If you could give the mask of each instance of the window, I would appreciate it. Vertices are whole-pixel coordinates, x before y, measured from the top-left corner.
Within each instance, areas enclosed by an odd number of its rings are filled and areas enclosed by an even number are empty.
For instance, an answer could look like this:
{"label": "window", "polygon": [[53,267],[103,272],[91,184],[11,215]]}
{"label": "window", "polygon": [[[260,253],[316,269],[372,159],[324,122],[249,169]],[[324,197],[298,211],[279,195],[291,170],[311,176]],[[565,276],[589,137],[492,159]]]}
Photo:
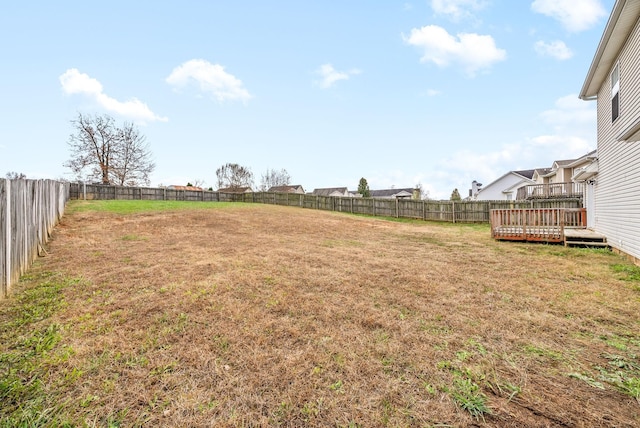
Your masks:
{"label": "window", "polygon": [[611,94],[612,116],[612,123],[618,118],[619,114],[619,90],[620,86],[619,77],[619,64],[616,65],[611,74]]}

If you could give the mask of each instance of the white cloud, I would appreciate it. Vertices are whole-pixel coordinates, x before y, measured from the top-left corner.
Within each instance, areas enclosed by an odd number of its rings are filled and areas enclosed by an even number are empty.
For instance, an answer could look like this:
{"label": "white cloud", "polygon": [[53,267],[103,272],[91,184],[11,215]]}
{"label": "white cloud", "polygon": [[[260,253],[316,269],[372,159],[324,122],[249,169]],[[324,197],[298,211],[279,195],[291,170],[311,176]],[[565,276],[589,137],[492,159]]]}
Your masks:
{"label": "white cloud", "polygon": [[597,115],[595,103],[589,103],[579,99],[577,94],[572,94],[559,98],[555,103],[555,108],[544,111],[540,115],[544,122],[553,127],[555,133],[564,135],[577,133],[584,138],[588,135],[590,136],[595,126],[597,119]]}
{"label": "white cloud", "polygon": [[573,56],[573,52],[569,49],[563,41],[556,40],[549,43],[543,41],[539,41],[535,43],[534,48],[539,55],[546,56],[550,56],[556,59],[561,60],[565,60],[569,59]]}
{"label": "white cloud", "polygon": [[476,11],[480,10],[486,6],[486,1],[478,0],[431,0],[431,6],[436,14],[447,15],[454,21],[458,21],[464,18],[472,18],[473,15],[472,11]]}
{"label": "white cloud", "polygon": [[602,17],[606,17],[607,13],[600,1],[601,0],[535,0],[531,5],[532,11],[549,16],[559,21],[569,32],[579,32],[590,28],[598,22]]}
{"label": "white cloud", "polygon": [[497,48],[494,39],[489,35],[481,35],[473,33],[460,33],[456,37],[449,34],[444,28],[432,24],[418,29],[412,29],[409,37],[402,36],[407,43],[425,50],[420,62],[432,62],[440,67],[446,67],[453,64],[461,67],[469,77],[473,77],[478,71],[490,68],[493,64],[506,59],[506,50]]}
{"label": "white cloud", "polygon": [[174,68],[170,75],[166,78],[166,82],[177,89],[186,87],[194,83],[200,91],[207,93],[213,96],[220,102],[237,100],[247,102],[251,97],[250,93],[244,87],[242,81],[225,71],[224,67],[218,64],[212,64],[205,60],[199,59],[192,59]]}
{"label": "white cloud", "polygon": [[428,89],[427,91],[427,95],[431,97],[439,95],[442,93],[441,91],[433,89]]}
{"label": "white cloud", "polygon": [[321,75],[321,80],[316,82],[320,87],[325,89],[329,88],[334,85],[337,81],[342,80],[348,80],[352,75],[356,75],[361,73],[361,71],[357,69],[353,69],[348,71],[339,71],[335,70],[331,64],[322,64],[318,70],[316,70],[316,74]]}
{"label": "white cloud", "polygon": [[71,95],[82,94],[94,99],[101,107],[110,112],[116,113],[120,115],[141,123],[157,121],[167,121],[167,117],[161,117],[152,112],[146,104],[135,97],[125,102],[119,101],[107,95],[103,91],[103,86],[99,81],[74,68],[66,71],[59,78],[63,90],[66,94]]}
{"label": "white cloud", "polygon": [[494,151],[474,151],[466,149],[456,152],[441,162],[436,170],[430,172],[425,180],[441,193],[432,192],[432,197],[448,199],[453,188],[457,186],[462,196],[466,196],[472,180],[481,181],[485,186],[509,171],[526,169],[550,167],[554,160],[578,158],[596,147],[596,104],[580,100],[574,93],[557,99],[553,108],[540,113],[544,128],[540,135],[532,136],[519,141],[504,144]]}

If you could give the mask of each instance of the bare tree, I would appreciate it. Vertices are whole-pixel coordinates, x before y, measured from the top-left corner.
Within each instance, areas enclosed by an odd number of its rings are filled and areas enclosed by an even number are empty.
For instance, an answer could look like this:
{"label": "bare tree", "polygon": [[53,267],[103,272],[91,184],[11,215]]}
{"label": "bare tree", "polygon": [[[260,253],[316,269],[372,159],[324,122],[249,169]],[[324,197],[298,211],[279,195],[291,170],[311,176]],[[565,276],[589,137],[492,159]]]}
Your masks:
{"label": "bare tree", "polygon": [[253,174],[249,168],[233,163],[228,163],[223,165],[216,170],[217,181],[218,189],[225,188],[253,187]]}
{"label": "bare tree", "polygon": [[272,187],[277,186],[282,186],[289,185],[291,181],[291,178],[286,169],[282,169],[278,171],[274,169],[268,169],[263,175],[262,173],[260,188],[261,191],[266,191]]}
{"label": "bare tree", "polygon": [[12,171],[6,173],[6,178],[10,180],[25,179],[27,178],[25,174]]}
{"label": "bare tree", "polygon": [[197,187],[202,187],[205,183],[206,182],[202,179],[196,179],[192,182],[192,186]]}
{"label": "bare tree", "polygon": [[150,181],[149,177],[155,168],[155,164],[152,160],[150,151],[145,136],[140,134],[137,128],[131,123],[125,122],[122,128],[119,128],[117,132],[118,149],[114,154],[114,162],[112,163],[113,183],[119,185],[126,185],[133,186],[141,184],[148,185]]}
{"label": "bare tree", "polygon": [[78,179],[93,181],[98,181],[104,184],[133,185],[149,185],[149,176],[155,167],[145,138],[132,123],[125,123],[122,127],[118,127],[113,118],[107,115],[97,115],[93,116],[78,114],[77,118],[71,121],[76,133],[71,134],[68,142],[71,153],[70,159],[63,165],[72,170]]}

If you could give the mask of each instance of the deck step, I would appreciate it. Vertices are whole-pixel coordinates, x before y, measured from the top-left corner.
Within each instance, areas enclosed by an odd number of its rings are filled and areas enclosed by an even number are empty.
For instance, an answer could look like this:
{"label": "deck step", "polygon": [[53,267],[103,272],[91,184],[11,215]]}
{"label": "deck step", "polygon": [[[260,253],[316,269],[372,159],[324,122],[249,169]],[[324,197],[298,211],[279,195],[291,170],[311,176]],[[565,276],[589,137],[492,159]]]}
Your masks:
{"label": "deck step", "polygon": [[595,247],[607,247],[610,245],[605,241],[593,241],[577,240],[579,241],[571,240],[566,240],[564,243],[565,246],[574,246]]}

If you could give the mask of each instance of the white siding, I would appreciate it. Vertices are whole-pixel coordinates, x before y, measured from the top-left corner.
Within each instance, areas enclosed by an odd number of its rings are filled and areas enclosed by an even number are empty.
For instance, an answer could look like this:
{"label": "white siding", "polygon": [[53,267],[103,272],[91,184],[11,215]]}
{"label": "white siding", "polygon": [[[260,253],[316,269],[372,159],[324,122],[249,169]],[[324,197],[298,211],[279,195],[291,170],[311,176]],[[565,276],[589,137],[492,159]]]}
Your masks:
{"label": "white siding", "polygon": [[[511,188],[521,182],[522,186],[533,183],[526,182],[523,178],[512,173],[509,173],[488,185],[479,192],[476,199],[479,200],[508,200],[507,195],[503,191]],[[515,199],[518,190],[514,187],[511,199]]]}
{"label": "white siding", "polygon": [[640,22],[639,20],[618,58],[620,66],[620,116],[613,124],[611,120],[611,92],[609,75],[603,83],[598,94],[598,144],[599,172],[596,186],[595,227],[596,231],[605,234],[611,246],[640,259],[640,142],[630,143],[619,142],[615,139],[640,116]]}

